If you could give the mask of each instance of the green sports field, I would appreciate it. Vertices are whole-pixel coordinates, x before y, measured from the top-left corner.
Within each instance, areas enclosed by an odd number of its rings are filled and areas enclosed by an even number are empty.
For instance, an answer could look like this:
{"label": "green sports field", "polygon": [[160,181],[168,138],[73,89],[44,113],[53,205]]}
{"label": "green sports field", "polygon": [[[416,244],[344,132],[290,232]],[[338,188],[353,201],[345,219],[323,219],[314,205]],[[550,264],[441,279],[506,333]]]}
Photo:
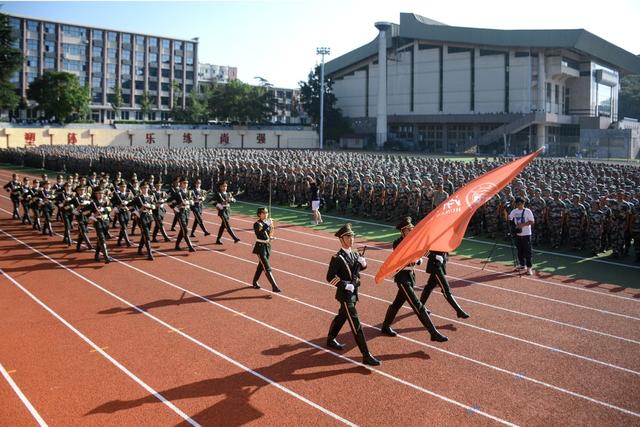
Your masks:
{"label": "green sports field", "polygon": [[[596,257],[572,252],[567,249],[557,250],[542,248],[534,248],[534,269],[541,272],[566,276],[567,282],[582,280],[587,282],[586,286],[596,287],[600,284],[612,284],[625,287],[640,288],[640,263],[634,263],[632,254],[622,259],[612,259],[609,251]],[[351,222],[356,233],[361,237],[375,241],[390,242],[397,238],[398,233],[393,225],[369,220],[363,221],[353,217],[323,214],[324,223],[316,226],[311,224],[311,214],[309,208],[291,208],[272,205],[272,216],[281,223],[287,223],[330,231],[335,231],[346,222]],[[509,265],[513,264],[512,246],[505,240],[495,241],[467,236],[455,254],[474,259],[486,260],[490,256],[491,262],[501,262]],[[246,201],[240,201],[233,206],[233,212],[254,217],[256,208],[264,205]],[[58,172],[39,169],[23,168],[7,164],[0,164],[0,169],[9,169],[24,173],[39,175],[46,173],[52,178]]]}

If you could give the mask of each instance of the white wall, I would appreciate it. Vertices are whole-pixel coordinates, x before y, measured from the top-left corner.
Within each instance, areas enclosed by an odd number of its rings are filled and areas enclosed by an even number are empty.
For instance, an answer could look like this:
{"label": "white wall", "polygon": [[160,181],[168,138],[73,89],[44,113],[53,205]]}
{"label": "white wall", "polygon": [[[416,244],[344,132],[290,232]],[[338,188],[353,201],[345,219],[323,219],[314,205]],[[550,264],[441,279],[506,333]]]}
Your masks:
{"label": "white wall", "polygon": [[[532,80],[531,74],[532,64],[532,57],[515,57],[515,51],[510,51],[510,62],[509,71],[510,75],[509,82],[509,113],[529,113],[535,105],[532,100],[533,94],[531,90]],[[559,99],[562,100],[561,94]]]}
{"label": "white wall", "polygon": [[470,109],[471,87],[470,52],[453,53],[449,54],[446,44],[444,47],[444,65],[443,70],[444,78],[443,91],[444,93],[443,106],[444,113],[469,113]]}
{"label": "white wall", "polygon": [[357,71],[352,75],[346,76],[341,80],[335,81],[333,85],[334,93],[340,94],[337,100],[337,107],[341,109],[346,116],[351,117],[365,117],[366,75],[366,71]]}
{"label": "white wall", "polygon": [[504,55],[490,55],[480,56],[478,50],[476,50],[475,67],[476,65],[475,78],[475,112],[482,113],[492,113],[504,111],[504,102],[505,92],[504,88],[505,74],[505,61]]}
{"label": "white wall", "polygon": [[420,50],[416,47],[414,62],[415,69],[414,82],[414,113],[419,114],[434,114],[438,113],[439,105],[439,49],[430,49]]}
{"label": "white wall", "polygon": [[387,71],[387,90],[388,94],[387,101],[387,110],[388,114],[410,114],[411,76],[411,52],[402,52],[396,54],[396,60],[388,58]]}

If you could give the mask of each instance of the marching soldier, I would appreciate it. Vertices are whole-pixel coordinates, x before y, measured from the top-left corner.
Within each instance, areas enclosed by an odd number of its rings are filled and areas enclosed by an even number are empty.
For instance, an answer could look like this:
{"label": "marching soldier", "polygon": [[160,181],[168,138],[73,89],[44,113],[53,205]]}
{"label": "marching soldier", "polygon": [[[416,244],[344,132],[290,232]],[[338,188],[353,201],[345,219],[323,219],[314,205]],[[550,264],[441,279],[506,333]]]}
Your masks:
{"label": "marching soldier", "polygon": [[166,212],[166,203],[169,197],[167,193],[161,189],[162,183],[158,180],[155,184],[155,191],[153,192],[155,208],[152,212],[155,224],[152,235],[152,242],[157,242],[157,235],[159,231],[163,237],[165,242],[171,241],[164,228],[164,219]]}
{"label": "marching soldier", "polygon": [[88,206],[87,211],[90,215],[90,219],[93,220],[93,224],[96,232],[97,240],[94,259],[99,262],[100,258],[100,251],[103,254],[105,263],[108,263],[112,261],[111,257],[109,256],[106,244],[107,233],[109,226],[110,219],[109,214],[111,212],[111,208],[102,188],[96,187],[92,194],[93,195],[93,199]]}
{"label": "marching soldier", "polygon": [[169,198],[170,205],[174,211],[177,218],[178,216],[178,221],[180,228],[176,241],[175,250],[183,250],[180,246],[182,239],[184,239],[188,247],[190,252],[195,252],[195,251],[189,238],[188,231],[188,221],[191,202],[189,199],[188,186],[188,181],[185,177],[179,180],[179,187]]}
{"label": "marching soldier", "polygon": [[216,205],[221,222],[217,237],[216,244],[221,245],[223,241],[221,241],[223,233],[226,229],[235,242],[236,243],[240,241],[231,227],[229,223],[230,216],[229,209],[230,204],[236,201],[232,194],[227,192],[227,184],[225,180],[218,185],[218,191],[214,195],[213,200]]}
{"label": "marching soldier", "polygon": [[129,248],[132,244],[127,233],[128,224],[131,218],[130,209],[130,205],[133,200],[133,195],[127,188],[126,182],[121,180],[118,185],[118,187],[112,196],[111,201],[117,222],[120,226],[120,230],[117,242],[117,246],[121,246],[123,240]]}
{"label": "marching soldier", "polygon": [[87,208],[87,207],[91,202],[85,195],[85,187],[81,185],[78,185],[75,190],[77,195],[72,199],[70,203],[73,207],[72,213],[76,216],[76,220],[78,224],[78,235],[76,247],[76,251],[82,251],[82,242],[86,243],[87,248],[91,250],[93,247],[88,237],[87,222],[87,218],[84,212]]}
{"label": "marching soldier", "polygon": [[149,192],[149,184],[144,181],[140,187],[140,193],[133,201],[136,211],[135,211],[141,231],[140,241],[138,247],[138,254],[142,256],[142,251],[143,247],[146,247],[148,260],[154,260],[150,245],[151,236],[150,235],[150,227],[153,221],[152,211],[155,209],[154,201],[152,196]]}
{"label": "marching soldier", "polygon": [[[179,179],[177,176],[172,183],[171,188],[169,193],[169,197],[171,197],[178,191],[179,191],[180,186]],[[171,226],[170,231],[175,231],[176,224],[178,223],[178,218],[180,218],[176,215],[174,215],[174,218]]]}
{"label": "marching soldier", "polygon": [[41,204],[41,208],[45,221],[44,226],[42,232],[43,235],[47,234],[51,237],[53,234],[51,220],[54,208],[53,201],[55,198],[55,194],[51,190],[51,184],[47,181],[43,183],[43,188],[39,189],[38,196]]}
{"label": "marching soldier", "polygon": [[366,268],[367,264],[364,257],[352,249],[355,234],[351,228],[351,224],[346,224],[334,234],[340,239],[341,249],[331,259],[326,277],[329,283],[336,287],[336,293],[335,297],[340,303],[340,310],[331,323],[327,339],[327,346],[336,350],[342,350],[345,346],[335,340],[347,319],[357,344],[363,356],[363,364],[374,366],[380,365],[380,361],[370,354],[356,308],[358,297],[357,293],[360,282],[359,271]]}
{"label": "marching soldier", "polygon": [[[59,198],[59,194],[63,191],[64,185],[64,179],[63,175],[58,175],[57,178],[56,182],[51,188],[51,189],[54,193],[56,200]],[[60,207],[58,207],[56,215],[56,221],[58,221],[62,220],[62,213]]]}
{"label": "marching soldier", "polygon": [[448,253],[432,251],[428,255],[428,260],[426,270],[426,272],[430,274],[428,281],[421,294],[420,302],[425,305],[432,291],[439,285],[445,298],[457,313],[457,317],[465,319],[470,317],[458,304],[452,294],[450,287],[446,278],[446,265],[448,258]]}
{"label": "marching soldier", "polygon": [[191,231],[190,237],[195,237],[195,231],[198,225],[201,228],[205,236],[209,236],[210,234],[206,228],[202,219],[202,215],[204,202],[207,194],[205,190],[201,189],[201,179],[196,179],[194,186],[194,188],[191,192],[191,197],[193,201],[193,205],[191,206],[191,210],[194,215],[194,220],[193,225]]}
{"label": "marching soldier", "polygon": [[29,206],[33,214],[32,228],[39,231],[41,230],[40,216],[40,212],[43,202],[40,196],[40,181],[34,178],[32,187],[29,189],[30,199]]}
{"label": "marching soldier", "polygon": [[68,181],[63,184],[63,190],[58,195],[56,200],[58,208],[61,214],[61,218],[64,225],[64,232],[63,243],[67,243],[69,247],[71,244],[71,234],[73,214],[72,215],[73,206],[71,203],[73,196],[70,190],[71,185]]}
{"label": "marching soldier", "polygon": [[29,209],[30,201],[32,196],[28,177],[24,177],[23,182],[21,186],[21,192],[20,201],[22,205],[23,209],[22,224],[32,224],[31,220],[29,216]]}
{"label": "marching soldier", "polygon": [[21,185],[19,180],[17,174],[13,173],[12,176],[12,180],[2,187],[10,193],[10,198],[13,204],[12,219],[20,219],[19,209],[21,189]]}
{"label": "marching soldier", "polygon": [[269,260],[271,253],[271,241],[275,238],[272,236],[273,230],[273,221],[268,217],[269,213],[267,208],[262,207],[257,210],[258,221],[255,222],[253,226],[256,237],[256,242],[253,249],[253,253],[258,255],[259,261],[252,282],[253,288],[260,289],[258,281],[263,271],[272,287],[272,291],[276,293],[281,292],[273,276]]}
{"label": "marching soldier", "polygon": [[[386,313],[381,332],[386,335],[393,337],[397,334],[390,326],[405,301],[407,301],[421,322],[425,327],[431,336],[431,341],[444,342],[449,339],[440,333],[435,327],[424,305],[418,299],[414,292],[415,282],[415,266],[420,265],[422,261],[421,258],[409,264],[394,276],[394,280],[399,289],[393,302],[389,307]],[[394,250],[410,232],[414,227],[410,217],[405,217],[395,228],[401,231],[401,236],[392,243]]]}

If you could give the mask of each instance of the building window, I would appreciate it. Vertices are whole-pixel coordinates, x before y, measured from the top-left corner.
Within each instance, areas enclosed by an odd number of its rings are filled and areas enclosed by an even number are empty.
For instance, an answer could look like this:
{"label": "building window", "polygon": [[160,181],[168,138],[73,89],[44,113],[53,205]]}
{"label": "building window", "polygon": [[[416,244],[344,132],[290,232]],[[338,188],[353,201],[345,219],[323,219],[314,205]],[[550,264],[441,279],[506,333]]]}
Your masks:
{"label": "building window", "polygon": [[174,59],[175,57],[175,63],[177,64],[181,64],[182,62],[182,58],[183,60],[182,56],[175,56]]}
{"label": "building window", "polygon": [[99,30],[93,30],[93,39],[97,39],[102,40],[103,36],[103,31]]}
{"label": "building window", "polygon": [[121,88],[124,89],[131,89],[132,80],[129,78],[123,78],[121,82]]}
{"label": "building window", "polygon": [[547,103],[551,103],[552,91],[552,87],[551,83],[546,83],[546,101]]}
{"label": "building window", "polygon": [[182,50],[183,43],[180,41],[175,41],[174,44],[174,50]]}
{"label": "building window", "polygon": [[76,37],[84,37],[86,34],[86,30],[83,28],[73,26],[63,25],[62,29],[64,34],[69,36]]}
{"label": "building window", "polygon": [[157,45],[158,39],[156,38],[149,38],[148,41],[150,47],[156,47]]}
{"label": "building window", "polygon": [[63,60],[62,65],[63,65],[63,69],[67,71],[85,71],[85,62],[83,61],[69,60]]}
{"label": "building window", "polygon": [[169,106],[169,97],[167,97],[163,96],[162,98],[161,96],[161,105],[164,106]]}
{"label": "building window", "polygon": [[28,31],[37,32],[38,30],[38,22],[32,21],[27,21],[27,29]]}
{"label": "building window", "polygon": [[135,89],[138,90],[144,90],[144,81],[138,80],[136,80],[135,83]]}
{"label": "building window", "polygon": [[150,67],[149,70],[149,76],[154,77],[158,77],[158,68],[156,67]]}
{"label": "building window", "polygon": [[63,44],[62,47],[65,54],[77,56],[82,56],[86,55],[86,48],[84,45],[70,44]]}
{"label": "building window", "polygon": [[193,51],[194,49],[194,44],[192,43],[186,43],[186,51]]}
{"label": "building window", "polygon": [[102,102],[103,96],[101,92],[94,92],[92,96],[92,100],[94,104],[102,104]]}
{"label": "building window", "polygon": [[193,65],[194,61],[194,58],[192,57],[186,57],[186,59],[185,60],[187,65]]}
{"label": "building window", "polygon": [[122,43],[125,44],[131,44],[131,35],[129,34],[124,34],[120,37],[122,37]]}
{"label": "building window", "polygon": [[559,103],[559,90],[560,92],[559,86],[557,83],[555,86],[555,97],[554,95],[555,104],[558,105]]}
{"label": "building window", "polygon": [[150,81],[148,84],[148,89],[151,91],[157,91],[158,89],[158,83],[154,81]]}
{"label": "building window", "polygon": [[136,111],[135,114],[135,120],[144,120],[143,113],[139,111]]}
{"label": "building window", "polygon": [[92,87],[95,88],[100,88],[102,84],[102,78],[96,77],[92,77]]}
{"label": "building window", "polygon": [[15,30],[19,31],[20,29],[20,20],[15,18],[10,18],[9,21],[9,26]]}
{"label": "building window", "polygon": [[170,55],[168,54],[162,54],[162,63],[167,64],[171,63],[170,62]]}
{"label": "building window", "polygon": [[136,42],[136,45],[143,47],[144,45],[144,36],[137,35],[135,38]]}
{"label": "building window", "polygon": [[98,47],[94,46],[92,49],[92,55],[95,57],[101,57],[103,53],[103,49],[102,47]]}
{"label": "building window", "polygon": [[116,64],[110,63],[108,64],[107,65],[107,72],[110,74],[115,74],[116,72]]}
{"label": "building window", "polygon": [[136,76],[143,76],[144,74],[144,67],[140,66],[137,66],[135,67],[136,71]]}
{"label": "building window", "polygon": [[121,74],[124,75],[130,75],[131,73],[131,66],[128,64],[123,64],[121,67]]}
{"label": "building window", "polygon": [[45,70],[50,69],[55,69],[55,63],[54,58],[45,57],[44,60],[44,68]]}
{"label": "building window", "polygon": [[131,60],[131,50],[126,49],[121,51],[121,59],[126,60]]}
{"label": "building window", "polygon": [[110,92],[115,90],[116,84],[116,80],[114,79],[107,79],[107,91]]}
{"label": "building window", "polygon": [[108,41],[111,42],[116,42],[117,40],[117,33],[113,32],[108,32]]}
{"label": "building window", "polygon": [[27,49],[36,51],[37,53],[38,47],[38,40],[28,39],[27,42]]}
{"label": "building window", "polygon": [[192,71],[187,71],[186,74],[186,79],[193,80],[194,74],[194,72]]}
{"label": "building window", "polygon": [[162,77],[169,78],[170,78],[170,69],[163,68],[162,71]]}
{"label": "building window", "polygon": [[30,67],[37,67],[38,63],[38,57],[36,56],[27,56],[27,66]]}
{"label": "building window", "polygon": [[144,52],[136,51],[136,61],[140,62],[144,62]]}
{"label": "building window", "polygon": [[149,62],[152,63],[157,63],[158,57],[159,56],[155,53],[150,53],[149,56]]}
{"label": "building window", "polygon": [[162,46],[163,50],[169,50],[170,48],[170,41],[165,39],[163,39],[162,42]]}
{"label": "building window", "polygon": [[95,73],[101,73],[103,64],[100,62],[93,62],[92,65],[92,72]]}
{"label": "building window", "polygon": [[109,59],[116,59],[117,51],[117,49],[115,48],[108,48],[107,50],[107,54]]}
{"label": "building window", "polygon": [[170,84],[168,83],[161,83],[161,90],[167,92],[170,90]]}
{"label": "building window", "polygon": [[[121,111],[120,114],[122,120],[129,120],[130,114],[130,112],[128,111]],[[130,102],[130,98],[126,101],[124,101],[124,97],[123,95],[123,100],[125,104],[129,104]]]}

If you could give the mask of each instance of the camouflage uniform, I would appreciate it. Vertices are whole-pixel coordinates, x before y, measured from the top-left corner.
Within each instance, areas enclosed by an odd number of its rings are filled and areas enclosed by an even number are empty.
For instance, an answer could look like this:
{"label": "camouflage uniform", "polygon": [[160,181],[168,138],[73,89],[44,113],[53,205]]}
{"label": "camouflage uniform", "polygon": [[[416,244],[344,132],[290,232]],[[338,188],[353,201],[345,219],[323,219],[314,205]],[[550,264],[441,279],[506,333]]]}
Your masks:
{"label": "camouflage uniform", "polygon": [[573,202],[568,208],[567,213],[567,227],[569,236],[569,242],[573,250],[580,250],[582,247],[582,237],[581,235],[583,231],[587,215],[585,207],[579,202],[580,199],[578,195],[574,195]]}
{"label": "camouflage uniform", "polygon": [[604,225],[607,219],[606,213],[601,209],[599,204],[596,200],[592,205],[589,216],[588,227],[588,248],[590,253],[595,256],[601,251],[603,245],[602,240],[604,229]]}
{"label": "camouflage uniform", "polygon": [[546,207],[546,203],[544,199],[540,196],[540,190],[536,189],[534,192],[534,196],[531,200],[528,207],[530,208],[533,214],[536,221],[533,226],[532,241],[533,245],[539,245],[543,240],[543,234],[544,222]]}
{"label": "camouflage uniform", "polygon": [[554,198],[547,207],[547,220],[550,242],[553,248],[557,248],[561,245],[562,239],[563,224],[565,219],[565,215],[566,207],[563,201],[558,198],[559,194],[556,190],[554,193]]}

